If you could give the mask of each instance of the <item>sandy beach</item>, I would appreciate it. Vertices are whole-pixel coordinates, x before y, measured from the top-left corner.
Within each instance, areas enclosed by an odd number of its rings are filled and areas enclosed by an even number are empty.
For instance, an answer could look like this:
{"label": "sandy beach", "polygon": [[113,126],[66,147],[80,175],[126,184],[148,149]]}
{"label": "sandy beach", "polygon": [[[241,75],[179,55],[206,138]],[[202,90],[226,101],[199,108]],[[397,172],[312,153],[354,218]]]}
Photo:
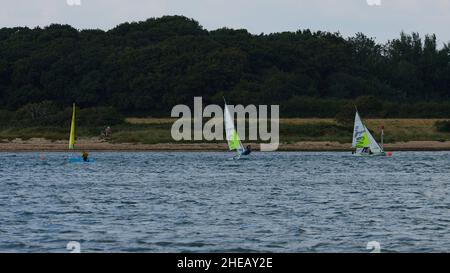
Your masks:
{"label": "sandy beach", "polygon": [[[224,143],[195,143],[191,144],[179,143],[139,144],[129,143],[109,143],[95,138],[77,140],[76,150],[101,151],[226,151],[228,146]],[[52,141],[44,139],[33,138],[26,140],[17,139],[10,141],[2,140],[0,143],[0,152],[63,151],[67,151],[68,141]],[[351,151],[351,143],[307,141],[308,142],[286,143],[280,144],[279,151]],[[386,151],[450,151],[450,142],[426,141],[411,141],[384,145]],[[259,150],[259,144],[251,144],[254,149]]]}

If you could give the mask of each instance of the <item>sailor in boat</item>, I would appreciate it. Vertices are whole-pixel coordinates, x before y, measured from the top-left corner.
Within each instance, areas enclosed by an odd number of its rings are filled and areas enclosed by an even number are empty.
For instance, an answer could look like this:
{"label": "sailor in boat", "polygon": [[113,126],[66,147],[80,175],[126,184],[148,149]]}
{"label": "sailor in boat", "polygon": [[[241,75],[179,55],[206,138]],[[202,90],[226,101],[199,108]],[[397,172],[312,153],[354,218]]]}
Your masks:
{"label": "sailor in boat", "polygon": [[83,151],[81,156],[82,156],[83,161],[87,162],[88,160],[89,154],[87,152]]}
{"label": "sailor in boat", "polygon": [[371,147],[366,147],[360,152],[363,154],[367,154],[372,155],[373,153],[370,148]]}
{"label": "sailor in boat", "polygon": [[251,145],[247,145],[245,149],[245,150],[240,154],[245,156],[250,155],[251,151]]}

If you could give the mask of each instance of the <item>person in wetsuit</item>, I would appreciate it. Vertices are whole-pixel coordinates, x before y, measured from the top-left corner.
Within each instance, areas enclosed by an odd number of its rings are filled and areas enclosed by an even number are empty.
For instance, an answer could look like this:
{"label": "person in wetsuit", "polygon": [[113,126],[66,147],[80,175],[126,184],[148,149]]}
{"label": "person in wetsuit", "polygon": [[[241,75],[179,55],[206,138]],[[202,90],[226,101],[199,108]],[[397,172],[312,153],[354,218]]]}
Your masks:
{"label": "person in wetsuit", "polygon": [[247,156],[248,155],[251,153],[251,145],[248,145],[242,153],[241,155]]}
{"label": "person in wetsuit", "polygon": [[363,149],[361,153],[372,155],[373,153],[370,148],[371,147],[367,147],[363,148]]}
{"label": "person in wetsuit", "polygon": [[88,158],[89,154],[87,152],[83,151],[82,155],[83,161],[87,162],[88,160]]}

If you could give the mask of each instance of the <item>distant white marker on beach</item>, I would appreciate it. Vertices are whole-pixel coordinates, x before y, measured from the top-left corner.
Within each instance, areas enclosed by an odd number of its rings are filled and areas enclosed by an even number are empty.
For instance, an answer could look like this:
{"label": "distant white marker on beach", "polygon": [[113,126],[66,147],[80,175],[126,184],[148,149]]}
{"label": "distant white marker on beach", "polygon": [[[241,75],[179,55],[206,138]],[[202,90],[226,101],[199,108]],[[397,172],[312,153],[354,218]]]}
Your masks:
{"label": "distant white marker on beach", "polygon": [[366,0],[368,5],[371,6],[381,6],[382,2],[381,4],[381,0]]}

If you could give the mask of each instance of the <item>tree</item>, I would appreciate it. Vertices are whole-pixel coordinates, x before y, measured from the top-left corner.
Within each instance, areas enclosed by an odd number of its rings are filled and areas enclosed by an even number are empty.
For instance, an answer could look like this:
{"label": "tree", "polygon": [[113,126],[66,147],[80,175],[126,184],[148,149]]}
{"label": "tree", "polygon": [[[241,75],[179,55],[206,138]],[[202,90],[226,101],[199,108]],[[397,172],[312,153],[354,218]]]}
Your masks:
{"label": "tree", "polygon": [[[235,30],[226,28],[210,31],[203,28],[197,21],[181,16],[165,16],[140,22],[124,23],[108,31],[96,30],[78,30],[70,26],[55,24],[42,28],[0,28],[0,109],[15,111],[27,105],[50,101],[63,108],[75,101],[86,108],[112,107],[124,115],[141,116],[168,116],[173,106],[177,104],[191,104],[193,96],[202,96],[205,103],[221,103],[222,96],[233,97],[233,103],[254,104],[280,104],[284,116],[307,116],[334,117],[343,111],[341,107],[346,104],[361,103],[370,116],[399,116],[416,114],[409,109],[420,106],[427,115],[442,116],[450,98],[450,43],[440,46],[435,35],[420,36],[416,33],[409,34],[401,33],[397,39],[381,44],[361,33],[347,39],[338,33],[304,30],[289,32],[253,35],[244,29]],[[370,96],[370,100],[356,99]]]}

